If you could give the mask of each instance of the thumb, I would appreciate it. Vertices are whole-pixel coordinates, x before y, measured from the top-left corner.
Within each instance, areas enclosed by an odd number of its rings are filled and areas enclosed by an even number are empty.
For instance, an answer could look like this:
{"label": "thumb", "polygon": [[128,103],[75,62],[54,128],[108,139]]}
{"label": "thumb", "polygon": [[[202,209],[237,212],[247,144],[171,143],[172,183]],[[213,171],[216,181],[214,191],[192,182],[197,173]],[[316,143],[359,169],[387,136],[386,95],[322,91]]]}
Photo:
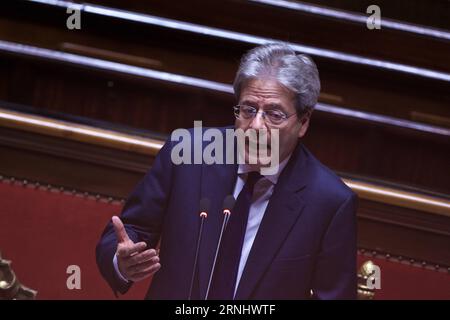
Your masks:
{"label": "thumb", "polygon": [[119,243],[130,241],[130,240],[122,222],[120,218],[116,216],[112,216],[112,221],[117,238]]}

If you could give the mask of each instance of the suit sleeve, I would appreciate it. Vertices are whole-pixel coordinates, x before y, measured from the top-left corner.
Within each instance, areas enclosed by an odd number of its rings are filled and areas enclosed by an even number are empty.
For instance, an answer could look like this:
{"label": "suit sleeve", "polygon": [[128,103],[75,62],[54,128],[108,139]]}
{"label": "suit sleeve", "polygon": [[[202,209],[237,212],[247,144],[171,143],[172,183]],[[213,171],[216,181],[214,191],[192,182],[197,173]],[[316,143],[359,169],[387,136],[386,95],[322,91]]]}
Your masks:
{"label": "suit sleeve", "polygon": [[356,257],[357,249],[356,245],[357,241],[356,236],[356,219],[357,195],[353,194],[341,204],[333,217],[325,234],[322,243],[321,250],[318,256],[312,284],[313,297],[317,299],[356,299],[357,295],[357,284]]}
{"label": "suit sleeve", "polygon": [[[171,142],[169,139],[165,144],[156,157],[152,167],[149,171],[136,187],[127,200],[121,214],[121,218],[123,222],[128,235],[133,242],[145,241],[148,248],[155,248],[159,240],[167,204],[170,194],[172,175],[173,174],[171,157]],[[126,293],[131,286],[132,282],[127,283],[117,277],[113,264],[113,259],[117,246],[117,239],[111,222],[109,222],[104,231],[96,248],[96,258],[98,267],[102,275],[111,287],[117,297],[117,292]]]}

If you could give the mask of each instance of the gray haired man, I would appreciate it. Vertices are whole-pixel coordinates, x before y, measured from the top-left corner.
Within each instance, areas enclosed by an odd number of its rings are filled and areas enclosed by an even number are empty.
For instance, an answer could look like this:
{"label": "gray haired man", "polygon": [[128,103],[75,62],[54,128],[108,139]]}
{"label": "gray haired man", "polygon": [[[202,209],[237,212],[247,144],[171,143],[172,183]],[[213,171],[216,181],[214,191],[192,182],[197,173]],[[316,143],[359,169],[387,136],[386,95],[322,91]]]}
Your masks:
{"label": "gray haired man", "polygon": [[[260,299],[356,299],[356,196],[336,175],[317,160],[301,142],[310,124],[310,117],[319,96],[320,82],[317,67],[309,56],[295,53],[288,45],[278,43],[265,45],[255,48],[243,56],[234,84],[237,102],[232,110],[235,116],[235,128],[244,131],[263,131],[270,135],[276,133],[279,137],[276,146],[267,141],[265,147],[279,155],[278,170],[272,174],[263,174],[264,161],[229,164],[172,164],[171,159],[172,141],[168,141],[157,156],[151,169],[129,197],[120,219],[116,216],[106,228],[97,247],[97,261],[101,272],[114,291],[125,293],[133,283],[153,275],[153,279],[147,295],[150,299]],[[198,251],[196,250],[199,231],[199,202],[205,198],[211,200],[207,219],[204,225]],[[222,204],[227,195],[233,195],[236,202],[225,225]],[[248,138],[240,151],[246,160],[252,157],[253,148]],[[222,225],[226,226],[218,246]],[[160,241],[160,251],[153,250]]]}

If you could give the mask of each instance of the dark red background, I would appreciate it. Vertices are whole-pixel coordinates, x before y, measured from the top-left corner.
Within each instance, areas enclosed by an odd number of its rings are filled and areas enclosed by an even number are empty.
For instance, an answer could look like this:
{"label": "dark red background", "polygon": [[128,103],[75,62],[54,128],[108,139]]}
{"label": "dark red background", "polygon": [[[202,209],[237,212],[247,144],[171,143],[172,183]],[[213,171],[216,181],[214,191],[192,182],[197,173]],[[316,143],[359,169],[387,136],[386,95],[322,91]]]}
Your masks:
{"label": "dark red background", "polygon": [[[12,267],[22,284],[38,291],[37,299],[115,299],[113,293],[101,276],[95,262],[95,246],[104,227],[111,216],[120,214],[121,204],[79,194],[75,195],[58,190],[34,186],[6,180],[0,183],[0,248],[3,258],[13,261]],[[396,262],[359,255],[358,265],[369,259],[381,267],[381,289],[376,291],[376,299],[450,299],[450,275],[446,272],[440,272]],[[78,265],[81,269],[81,290],[69,290],[65,284],[69,276],[66,272],[68,265]],[[142,299],[151,280],[136,284],[126,295],[119,297],[125,299]]]}

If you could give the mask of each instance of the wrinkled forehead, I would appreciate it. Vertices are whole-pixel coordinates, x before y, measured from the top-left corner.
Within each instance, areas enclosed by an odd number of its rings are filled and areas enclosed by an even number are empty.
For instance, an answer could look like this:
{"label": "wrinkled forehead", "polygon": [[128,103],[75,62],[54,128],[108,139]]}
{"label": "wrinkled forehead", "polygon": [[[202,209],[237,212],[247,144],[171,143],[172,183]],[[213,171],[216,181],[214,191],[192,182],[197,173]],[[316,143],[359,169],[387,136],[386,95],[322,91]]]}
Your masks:
{"label": "wrinkled forehead", "polygon": [[293,103],[294,93],[290,90],[283,86],[278,82],[274,80],[270,79],[252,79],[243,84],[241,92],[239,99],[239,103],[246,104],[244,103],[253,104],[263,105],[278,104],[285,105]]}

